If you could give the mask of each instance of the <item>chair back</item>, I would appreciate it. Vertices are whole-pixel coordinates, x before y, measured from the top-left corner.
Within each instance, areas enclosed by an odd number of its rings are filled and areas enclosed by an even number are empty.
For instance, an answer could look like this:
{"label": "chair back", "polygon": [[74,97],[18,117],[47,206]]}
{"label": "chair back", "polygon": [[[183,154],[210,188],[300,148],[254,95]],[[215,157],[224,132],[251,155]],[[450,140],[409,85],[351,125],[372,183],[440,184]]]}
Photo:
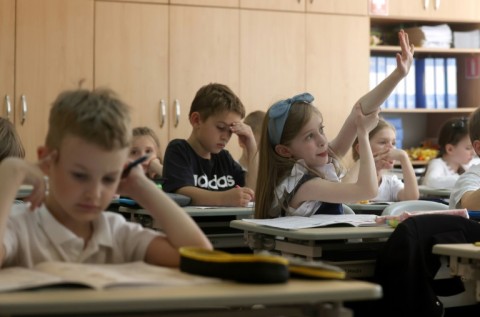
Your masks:
{"label": "chair back", "polygon": [[342,204],[344,214],[355,214],[355,213],[351,207],[345,204]]}
{"label": "chair back", "polygon": [[406,211],[409,212],[425,211],[440,210],[448,210],[449,208],[448,206],[439,202],[423,200],[410,200],[404,201],[396,202],[386,207],[382,212],[382,216],[389,215],[394,216],[399,215]]}

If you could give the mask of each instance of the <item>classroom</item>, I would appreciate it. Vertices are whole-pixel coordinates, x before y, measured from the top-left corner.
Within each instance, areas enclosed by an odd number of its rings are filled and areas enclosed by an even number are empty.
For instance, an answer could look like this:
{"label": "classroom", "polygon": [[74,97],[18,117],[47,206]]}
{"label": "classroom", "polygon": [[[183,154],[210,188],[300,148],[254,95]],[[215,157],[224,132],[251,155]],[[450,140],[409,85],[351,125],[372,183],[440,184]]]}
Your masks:
{"label": "classroom", "polygon": [[[111,89],[130,108],[131,127],[148,127],[158,140],[158,185],[195,221],[215,250],[253,255],[266,250],[285,256],[295,255],[312,261],[325,259],[328,253],[349,252],[358,247],[364,252],[383,247],[395,229],[347,228],[298,228],[294,231],[247,223],[243,218],[273,218],[268,213],[286,201],[271,204],[261,217],[255,207],[259,189],[255,172],[266,172],[266,167],[246,155],[245,132],[236,130],[222,146],[243,170],[246,181],[233,186],[249,198],[235,204],[212,204],[198,192],[169,190],[167,182],[173,177],[161,175],[167,147],[173,139],[189,140],[196,127],[189,112],[200,88],[215,83],[227,86],[241,102],[243,111],[239,129],[249,124],[241,121],[249,114],[259,111],[266,113],[281,100],[315,105],[323,119],[321,129],[339,155],[339,161],[346,169],[345,183],[354,184],[365,192],[350,190],[352,199],[331,202],[341,206],[342,213],[398,216],[400,212],[465,210],[467,219],[476,217],[475,197],[452,199],[453,183],[470,167],[479,162],[480,143],[470,142],[466,122],[480,105],[480,0],[95,0],[0,0],[0,117],[11,122],[23,144],[25,161],[35,163],[49,131],[49,112],[61,91],[77,89]],[[68,290],[59,301],[54,290],[45,290],[39,299],[29,291],[0,292],[0,315],[102,314],[139,313],[177,316],[284,316],[334,316],[373,316],[376,304],[389,290],[371,278],[374,264],[360,268],[369,272],[366,279],[361,273],[350,286],[345,281],[325,280],[312,282],[301,279],[290,281],[282,287],[266,285],[264,291],[251,285],[227,281],[225,285],[209,284],[201,298],[203,285],[193,285],[186,293],[174,285],[170,294],[166,289],[156,295],[143,288],[131,298],[128,290],[120,290],[117,297],[107,292],[95,303],[95,290]],[[372,104],[365,113],[359,105],[362,119],[381,108],[378,114],[393,130],[392,148],[399,149],[384,169],[402,185],[395,199],[375,199],[365,175],[367,170],[375,170],[375,153],[360,161],[351,154],[365,145],[361,136],[349,138],[345,126],[352,120],[358,101]],[[468,246],[469,254],[447,246],[434,252],[442,259],[442,275],[468,276],[468,301],[446,302],[445,316],[469,316],[480,311],[480,287],[478,254]],[[429,162],[442,156],[459,141],[442,141],[441,134],[446,125],[456,131],[462,129],[463,139],[468,141],[469,162],[458,163],[447,188],[446,176],[427,184]],[[112,200],[109,209],[146,228],[162,231],[162,224],[150,216],[149,210],[123,197]],[[401,69],[407,71],[379,95],[368,94]],[[28,196],[30,191],[21,194],[22,186],[15,197],[20,200]],[[256,140],[255,154],[261,143],[253,130]],[[298,216],[290,206],[291,212],[279,216]],[[378,173],[376,180],[375,191],[382,179]],[[272,148],[280,145],[281,132]],[[247,309],[259,304],[266,309]],[[218,183],[230,181],[218,178]]]}

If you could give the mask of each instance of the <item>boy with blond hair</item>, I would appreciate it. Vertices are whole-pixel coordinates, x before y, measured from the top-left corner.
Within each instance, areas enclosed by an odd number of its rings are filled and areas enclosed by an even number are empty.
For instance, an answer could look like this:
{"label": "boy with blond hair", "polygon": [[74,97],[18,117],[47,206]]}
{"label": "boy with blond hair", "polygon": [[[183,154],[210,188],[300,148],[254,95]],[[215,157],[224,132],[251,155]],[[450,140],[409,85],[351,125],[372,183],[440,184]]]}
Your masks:
{"label": "boy with blond hair", "polygon": [[[465,208],[469,210],[480,210],[480,164],[471,166],[465,173],[463,173],[456,182],[452,190],[450,197],[450,208],[454,209],[459,208]],[[477,155],[480,155],[480,108],[477,108],[470,116],[468,123],[469,134],[472,144],[474,150]]]}
{"label": "boy with blond hair", "polygon": [[[200,88],[192,103],[189,114],[189,119],[193,128],[190,137],[186,140],[177,139],[170,142],[165,151],[163,176],[166,180],[164,189],[169,192],[173,192],[191,197],[193,205],[246,206],[254,197],[255,182],[258,168],[257,157],[257,146],[252,130],[248,125],[241,122],[245,115],[245,110],[243,104],[230,88],[222,84],[212,83]],[[233,134],[237,134],[240,142],[245,145],[247,173],[232,157],[224,148]]]}
{"label": "boy with blond hair", "polygon": [[[61,93],[51,107],[46,143],[38,149],[39,163],[31,164],[17,158],[7,158],[0,165],[0,262],[2,266],[18,266],[31,267],[42,261],[57,261],[87,263],[119,263],[143,260],[148,263],[165,266],[178,266],[180,258],[178,249],[183,246],[195,246],[211,249],[211,244],[191,218],[148,179],[140,166],[136,166],[122,179],[122,172],[127,162],[131,136],[129,108],[109,90],[75,90]],[[120,215],[104,211],[117,191],[134,199],[151,213],[152,217],[161,224],[163,233],[144,228],[137,224],[128,222]],[[30,203],[10,215],[10,210],[18,189],[22,183],[33,184],[33,192],[25,199]]]}

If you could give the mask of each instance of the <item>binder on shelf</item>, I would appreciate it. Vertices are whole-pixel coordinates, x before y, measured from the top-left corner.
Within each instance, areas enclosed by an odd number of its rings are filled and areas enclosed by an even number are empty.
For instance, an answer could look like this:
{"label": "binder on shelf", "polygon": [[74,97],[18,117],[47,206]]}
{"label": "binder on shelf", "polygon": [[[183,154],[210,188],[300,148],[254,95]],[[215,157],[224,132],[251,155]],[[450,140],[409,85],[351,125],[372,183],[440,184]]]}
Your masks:
{"label": "binder on shelf", "polygon": [[377,56],[371,56],[370,59],[370,64],[369,83],[370,91],[377,86]]}
{"label": "binder on shelf", "polygon": [[416,70],[415,63],[412,63],[410,70],[407,76],[404,80],[405,80],[405,108],[408,109],[415,109],[416,105]]}
{"label": "binder on shelf", "polygon": [[435,109],[435,66],[433,58],[428,57],[426,58],[416,60],[416,76],[417,108]]}
{"label": "binder on shelf", "polygon": [[[377,65],[376,71],[377,75],[376,79],[377,83],[380,83],[386,76],[386,57],[382,56],[377,56],[377,61],[376,65]],[[381,106],[382,109],[387,109],[387,102],[384,102]]]}
{"label": "binder on shelf", "polygon": [[446,77],[446,93],[447,97],[446,99],[447,105],[446,105],[448,109],[454,109],[458,107],[457,92],[457,62],[456,58],[450,57],[445,59]]}
{"label": "binder on shelf", "polygon": [[406,109],[406,78],[404,78],[397,84],[396,91],[396,108],[399,109]]}
{"label": "binder on shelf", "polygon": [[441,57],[436,57],[438,58],[434,58],[435,76],[435,109],[446,109],[446,78],[445,63],[445,59]]}
{"label": "binder on shelf", "polygon": [[[398,84],[387,99],[385,107],[387,109],[394,109],[398,108],[397,102],[398,88]],[[385,57],[386,65],[386,71],[384,78],[393,72],[396,68],[397,67],[396,63],[396,59],[397,58],[388,56],[389,57]]]}

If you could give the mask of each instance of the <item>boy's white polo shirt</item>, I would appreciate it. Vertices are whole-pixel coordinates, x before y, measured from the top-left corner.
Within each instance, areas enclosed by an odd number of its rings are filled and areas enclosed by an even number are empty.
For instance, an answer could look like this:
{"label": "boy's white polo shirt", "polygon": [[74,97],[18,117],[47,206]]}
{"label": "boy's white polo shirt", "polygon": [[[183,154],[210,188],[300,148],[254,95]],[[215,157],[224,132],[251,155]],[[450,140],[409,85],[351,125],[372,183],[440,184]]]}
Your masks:
{"label": "boy's white polo shirt", "polygon": [[56,220],[50,213],[44,205],[33,211],[28,210],[28,205],[17,205],[13,209],[8,221],[7,229],[4,240],[4,244],[6,253],[4,266],[18,266],[31,267],[38,263],[45,261],[56,261],[86,263],[120,263],[143,260],[148,246],[152,239],[162,234],[143,227],[137,223],[127,222],[123,216],[110,212],[104,212],[93,222],[94,232],[86,248],[84,248],[84,241]]}

